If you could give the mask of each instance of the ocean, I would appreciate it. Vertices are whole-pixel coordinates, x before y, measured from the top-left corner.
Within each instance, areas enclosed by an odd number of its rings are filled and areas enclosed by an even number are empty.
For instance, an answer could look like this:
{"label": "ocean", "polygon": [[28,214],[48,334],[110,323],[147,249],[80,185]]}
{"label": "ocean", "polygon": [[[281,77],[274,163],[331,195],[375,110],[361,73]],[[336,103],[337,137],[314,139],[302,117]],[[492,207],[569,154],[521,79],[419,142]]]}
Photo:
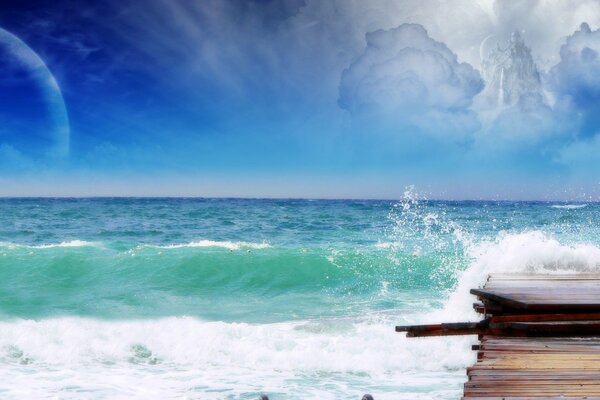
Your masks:
{"label": "ocean", "polygon": [[571,272],[600,270],[600,204],[532,202],[427,201],[409,192],[399,201],[110,198],[76,199],[0,199],[0,399],[255,399],[264,392],[272,399],[357,399],[369,392],[377,399],[459,399],[466,379],[465,368],[475,361],[471,337],[407,339],[393,330],[397,324],[477,320],[468,289],[482,285],[489,272]]}

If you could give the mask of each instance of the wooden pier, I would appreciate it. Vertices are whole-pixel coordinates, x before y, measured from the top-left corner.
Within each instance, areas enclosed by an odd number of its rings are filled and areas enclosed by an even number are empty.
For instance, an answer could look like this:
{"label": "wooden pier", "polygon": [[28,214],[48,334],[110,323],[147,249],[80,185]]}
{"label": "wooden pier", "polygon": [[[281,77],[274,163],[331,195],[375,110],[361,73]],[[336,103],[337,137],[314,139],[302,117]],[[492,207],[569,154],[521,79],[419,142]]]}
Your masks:
{"label": "wooden pier", "polygon": [[467,369],[468,380],[465,384],[463,399],[504,399],[508,400],[545,399],[600,399],[600,274],[554,275],[507,274],[492,274],[482,289],[472,289],[471,293],[480,300],[473,305],[475,310],[484,316],[483,321],[473,322],[409,326],[398,326],[395,331],[406,332],[408,337],[459,335],[478,335],[480,342],[472,348],[477,352],[477,362]]}

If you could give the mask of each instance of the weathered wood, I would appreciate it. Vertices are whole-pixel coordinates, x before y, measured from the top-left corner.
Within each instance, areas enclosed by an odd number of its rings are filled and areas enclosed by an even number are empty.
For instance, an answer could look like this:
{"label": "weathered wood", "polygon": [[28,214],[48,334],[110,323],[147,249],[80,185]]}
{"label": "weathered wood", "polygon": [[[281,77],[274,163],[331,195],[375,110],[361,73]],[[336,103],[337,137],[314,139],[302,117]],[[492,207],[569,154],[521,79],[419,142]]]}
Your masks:
{"label": "weathered wood", "polygon": [[527,336],[539,337],[552,336],[561,337],[577,335],[586,336],[600,336],[600,320],[550,321],[533,321],[535,322],[521,321],[491,322],[491,319],[488,319],[478,322],[447,323],[428,325],[396,326],[396,332],[406,332],[408,337],[452,336],[453,335],[499,335],[512,337]]}
{"label": "weathered wood", "polygon": [[473,304],[473,308],[477,313],[484,314],[486,313],[486,309],[484,304],[481,302],[476,302],[474,303]]}
{"label": "weathered wood", "polygon": [[544,275],[518,274],[494,274],[489,277],[484,287],[470,290],[480,300],[473,305],[475,310],[486,317],[483,321],[396,327],[397,332],[406,332],[409,337],[475,334],[480,335],[480,342],[471,348],[477,352],[477,363],[467,369],[468,380],[465,384],[463,399],[476,400],[489,400],[588,399],[600,399],[600,274]]}
{"label": "weathered wood", "polygon": [[[533,397],[511,396],[488,396],[484,397],[472,396],[468,396],[461,399],[479,400],[539,400],[541,396]],[[589,396],[579,396],[575,397],[569,396],[570,397],[560,396],[542,396],[542,398],[549,400],[600,400],[600,395],[599,397]]]}
{"label": "weathered wood", "polygon": [[[542,398],[581,399],[600,398],[600,337],[583,338],[575,336],[600,335],[600,275],[587,275],[578,280],[576,276],[544,277],[527,275],[497,277],[492,275],[483,289],[472,290],[484,303],[502,307],[501,313],[490,315],[488,327],[503,331],[500,336],[482,336],[477,353],[477,363],[468,370],[468,381],[465,386],[463,399],[538,399]],[[507,337],[520,330],[532,337]]]}
{"label": "weathered wood", "polygon": [[510,315],[492,316],[489,321],[493,323],[510,322],[536,322],[561,321],[600,320],[600,313],[563,314],[522,314]]}
{"label": "weathered wood", "polygon": [[490,301],[496,303],[501,306],[506,307],[513,309],[521,309],[521,310],[526,308],[526,303],[521,302],[505,295],[492,291],[480,289],[471,289],[469,293],[476,295],[481,299]]}
{"label": "weathered wood", "polygon": [[479,334],[484,331],[487,326],[487,320],[478,322],[445,323],[440,324],[424,325],[396,326],[396,332],[407,332],[407,337],[445,336],[454,335],[462,335]]}

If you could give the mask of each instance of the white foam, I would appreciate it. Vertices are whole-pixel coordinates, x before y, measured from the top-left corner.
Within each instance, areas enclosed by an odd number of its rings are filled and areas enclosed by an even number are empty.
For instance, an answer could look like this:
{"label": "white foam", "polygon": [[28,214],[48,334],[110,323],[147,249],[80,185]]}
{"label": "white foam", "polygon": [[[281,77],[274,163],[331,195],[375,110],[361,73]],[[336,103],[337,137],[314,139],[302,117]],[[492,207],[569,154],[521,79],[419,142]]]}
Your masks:
{"label": "white foam", "polygon": [[600,271],[600,247],[590,243],[568,244],[563,244],[553,237],[541,231],[527,231],[520,233],[502,233],[494,240],[470,244],[466,249],[467,255],[471,260],[469,267],[460,274],[459,284],[450,297],[443,311],[432,314],[435,318],[463,320],[467,318],[475,318],[479,316],[472,310],[473,296],[469,294],[469,289],[483,286],[489,273],[516,273],[520,272],[543,273],[571,273]]}
{"label": "white foam", "polygon": [[188,243],[180,244],[172,244],[161,246],[156,246],[156,247],[168,249],[183,248],[190,247],[188,248],[199,247],[218,247],[225,248],[231,250],[239,250],[244,248],[249,249],[264,249],[272,247],[267,243],[256,243],[240,241],[235,242],[233,241],[225,241],[203,240],[199,240]]}
{"label": "white foam", "polygon": [[58,243],[52,244],[33,245],[27,247],[34,248],[43,249],[47,248],[66,247],[77,247],[94,246],[95,244],[96,243],[92,242],[81,240],[72,240],[70,241],[66,241]]}
{"label": "white foam", "polygon": [[[170,249],[202,247],[217,247],[231,250],[250,249],[264,249],[272,247],[267,242],[257,243],[241,241],[224,241],[202,240],[186,243],[162,245],[139,245],[135,248],[149,247],[165,249]],[[12,249],[22,248],[37,249],[64,248],[85,247],[97,246],[102,243],[82,240],[71,240],[58,243],[53,243],[34,245],[30,245],[6,242],[0,243],[0,246]]]}
{"label": "white foam", "polygon": [[564,204],[560,205],[553,205],[549,206],[552,208],[561,209],[579,209],[587,207],[587,204]]}
{"label": "white foam", "polygon": [[16,243],[4,242],[0,243],[0,247],[5,247],[11,249],[25,248],[32,249],[41,249],[58,248],[65,247],[63,248],[71,247],[75,247],[96,246],[98,243],[81,240],[72,240],[70,241],[65,241],[58,243],[53,243],[34,245],[29,245]]}
{"label": "white foam", "polygon": [[[408,340],[394,332],[393,325],[402,318],[374,320],[330,320],[289,322],[259,325],[243,323],[210,322],[188,317],[171,317],[154,320],[128,321],[105,321],[86,318],[55,318],[38,321],[22,320],[0,322],[0,371],[4,378],[0,383],[0,392],[16,398],[15,392],[27,397],[65,397],[64,388],[73,387],[84,393],[94,393],[93,398],[125,398],[129,397],[166,398],[198,397],[194,390],[204,393],[219,391],[215,398],[236,398],[245,393],[262,391],[286,393],[285,398],[305,398],[312,391],[319,398],[340,398],[356,391],[358,395],[365,385],[405,385],[423,393],[438,385],[440,390],[450,392],[449,399],[457,394],[443,384],[450,379],[458,390],[464,374],[461,368],[474,360],[465,340]],[[416,394],[406,390],[403,399],[420,398]]]}

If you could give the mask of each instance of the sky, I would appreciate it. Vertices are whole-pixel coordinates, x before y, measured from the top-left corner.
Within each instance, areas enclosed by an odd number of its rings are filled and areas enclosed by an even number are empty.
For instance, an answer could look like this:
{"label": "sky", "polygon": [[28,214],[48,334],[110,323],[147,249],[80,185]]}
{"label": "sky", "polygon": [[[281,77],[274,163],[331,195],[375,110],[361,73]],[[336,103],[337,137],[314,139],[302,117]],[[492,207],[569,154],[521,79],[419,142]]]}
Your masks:
{"label": "sky", "polygon": [[431,199],[600,200],[600,1],[520,0],[511,1],[357,0],[287,0],[271,1],[201,0],[104,0],[96,2],[1,0],[0,13],[0,196],[156,196],[353,198],[399,198],[409,187]]}

